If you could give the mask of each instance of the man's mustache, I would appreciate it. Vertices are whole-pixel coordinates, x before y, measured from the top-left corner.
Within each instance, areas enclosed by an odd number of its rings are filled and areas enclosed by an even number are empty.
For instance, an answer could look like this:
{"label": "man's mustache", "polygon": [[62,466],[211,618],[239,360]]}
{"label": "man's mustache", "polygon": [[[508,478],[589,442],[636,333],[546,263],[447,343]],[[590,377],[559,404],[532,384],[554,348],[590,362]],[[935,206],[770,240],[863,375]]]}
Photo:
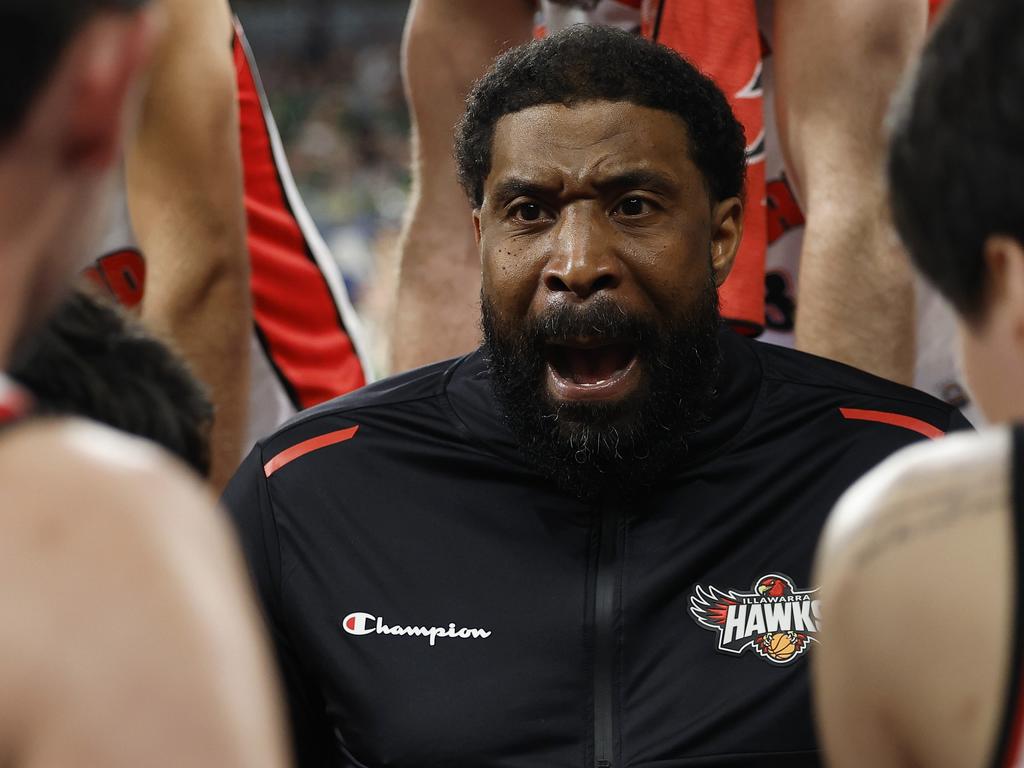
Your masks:
{"label": "man's mustache", "polygon": [[542,344],[579,338],[629,340],[639,343],[657,334],[657,324],[644,316],[629,312],[611,298],[600,298],[581,306],[562,304],[551,308],[529,320],[524,329],[524,335],[536,344]]}

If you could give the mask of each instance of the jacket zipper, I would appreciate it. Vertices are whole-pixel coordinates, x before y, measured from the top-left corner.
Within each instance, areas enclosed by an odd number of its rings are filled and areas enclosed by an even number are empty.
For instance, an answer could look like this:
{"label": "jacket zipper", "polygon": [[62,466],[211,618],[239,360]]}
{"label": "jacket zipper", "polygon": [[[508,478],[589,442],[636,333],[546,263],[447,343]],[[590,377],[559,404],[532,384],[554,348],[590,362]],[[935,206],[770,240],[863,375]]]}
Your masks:
{"label": "jacket zipper", "polygon": [[617,534],[617,517],[614,507],[607,505],[602,510],[595,585],[594,632],[594,768],[613,768],[614,727],[613,698],[613,683],[615,652],[614,625]]}

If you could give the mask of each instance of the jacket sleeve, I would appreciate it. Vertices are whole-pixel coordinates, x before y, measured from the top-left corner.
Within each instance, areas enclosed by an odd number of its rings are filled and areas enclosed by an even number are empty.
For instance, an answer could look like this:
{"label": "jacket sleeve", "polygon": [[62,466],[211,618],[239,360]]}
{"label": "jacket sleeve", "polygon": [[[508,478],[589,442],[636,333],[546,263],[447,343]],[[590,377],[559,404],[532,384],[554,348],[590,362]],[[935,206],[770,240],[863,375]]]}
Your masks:
{"label": "jacket sleeve", "polygon": [[338,763],[339,753],[333,730],[326,717],[323,699],[304,665],[299,662],[300,654],[288,632],[281,591],[281,544],[264,470],[261,446],[257,444],[235,474],[225,491],[222,500],[234,523],[260,603],[265,623],[273,643],[279,671],[286,692],[296,764],[299,768],[311,768]]}

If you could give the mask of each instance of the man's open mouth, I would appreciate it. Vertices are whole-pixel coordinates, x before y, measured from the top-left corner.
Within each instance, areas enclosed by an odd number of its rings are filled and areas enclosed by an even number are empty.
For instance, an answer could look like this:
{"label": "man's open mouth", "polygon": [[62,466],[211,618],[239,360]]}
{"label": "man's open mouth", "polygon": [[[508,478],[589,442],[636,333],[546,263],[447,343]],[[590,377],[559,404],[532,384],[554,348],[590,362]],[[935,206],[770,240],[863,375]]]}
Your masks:
{"label": "man's open mouth", "polygon": [[616,398],[633,388],[638,374],[638,347],[635,341],[626,339],[612,339],[600,337],[577,337],[548,342],[543,350],[547,365],[549,382],[553,395],[560,399],[589,400]]}

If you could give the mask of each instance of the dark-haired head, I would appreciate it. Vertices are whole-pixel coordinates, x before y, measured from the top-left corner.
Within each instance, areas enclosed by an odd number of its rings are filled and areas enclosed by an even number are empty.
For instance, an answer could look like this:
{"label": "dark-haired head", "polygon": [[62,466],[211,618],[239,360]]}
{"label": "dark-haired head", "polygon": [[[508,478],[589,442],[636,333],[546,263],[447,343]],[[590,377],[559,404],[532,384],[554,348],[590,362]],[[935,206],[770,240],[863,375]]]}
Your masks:
{"label": "dark-haired head", "polygon": [[895,223],[917,266],[967,321],[979,321],[984,314],[989,277],[984,255],[986,241],[993,235],[1006,235],[1024,244],[1024,55],[1024,5],[1018,0],[973,0],[952,4],[930,38],[914,78],[894,104],[888,170]]}
{"label": "dark-haired head", "polygon": [[494,128],[501,117],[538,105],[555,104],[570,106],[590,101],[626,102],[671,113],[681,118],[687,129],[688,143],[678,149],[688,153],[704,177],[710,198],[715,202],[742,194],[746,170],[744,130],[733,114],[722,91],[690,63],[670,49],[618,29],[576,25],[556,35],[515,48],[498,58],[489,71],[475,84],[467,100],[467,108],[457,128],[455,153],[460,181],[474,207],[481,206],[484,183],[490,171]]}
{"label": "dark-haired head", "polygon": [[210,464],[209,437],[213,419],[213,409],[204,391],[182,360],[121,310],[87,292],[79,291],[66,300],[43,328],[24,341],[10,368],[11,376],[33,393],[39,413],[85,417],[158,443],[206,476]]}

